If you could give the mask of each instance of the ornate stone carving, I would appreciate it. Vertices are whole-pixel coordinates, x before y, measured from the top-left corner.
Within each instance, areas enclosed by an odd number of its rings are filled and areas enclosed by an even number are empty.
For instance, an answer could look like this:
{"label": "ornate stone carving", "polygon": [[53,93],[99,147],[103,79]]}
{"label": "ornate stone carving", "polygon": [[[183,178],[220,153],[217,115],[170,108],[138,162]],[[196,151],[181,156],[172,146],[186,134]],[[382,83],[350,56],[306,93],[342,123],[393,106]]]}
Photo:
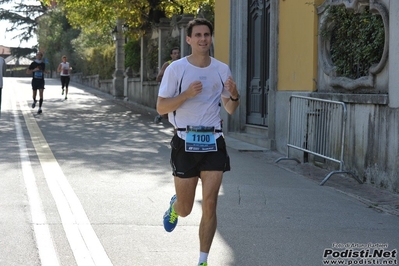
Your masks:
{"label": "ornate stone carving", "polygon": [[371,66],[369,69],[369,75],[361,77],[357,79],[352,79],[345,77],[341,77],[337,76],[334,65],[331,59],[330,48],[330,37],[325,38],[319,35],[320,54],[320,65],[324,73],[329,77],[327,82],[330,87],[337,88],[342,88],[348,90],[353,90],[360,88],[373,89],[375,86],[375,81],[377,74],[381,72],[387,63],[388,59],[389,41],[389,14],[387,9],[382,3],[372,0],[326,0],[322,5],[317,8],[317,10],[319,17],[319,29],[328,31],[334,27],[333,22],[328,19],[328,7],[336,5],[345,5],[346,9],[351,10],[354,12],[362,12],[367,5],[369,8],[370,12],[381,15],[383,22],[385,35],[384,50],[381,59],[379,63]]}

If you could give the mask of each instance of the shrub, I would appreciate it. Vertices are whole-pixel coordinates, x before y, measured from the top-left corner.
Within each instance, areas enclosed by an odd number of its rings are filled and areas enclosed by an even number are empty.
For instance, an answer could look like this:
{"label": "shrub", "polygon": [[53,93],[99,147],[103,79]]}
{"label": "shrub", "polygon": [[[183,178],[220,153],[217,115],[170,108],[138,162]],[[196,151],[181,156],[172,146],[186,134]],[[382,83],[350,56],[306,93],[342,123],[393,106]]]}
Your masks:
{"label": "shrub", "polygon": [[331,36],[330,43],[331,58],[336,68],[337,75],[355,79],[363,76],[367,76],[369,69],[373,64],[377,64],[380,60],[383,54],[385,37],[384,26],[381,16],[370,14],[368,6],[362,13],[356,13],[348,11],[344,6],[330,6],[329,15],[329,19],[334,25],[328,33]]}

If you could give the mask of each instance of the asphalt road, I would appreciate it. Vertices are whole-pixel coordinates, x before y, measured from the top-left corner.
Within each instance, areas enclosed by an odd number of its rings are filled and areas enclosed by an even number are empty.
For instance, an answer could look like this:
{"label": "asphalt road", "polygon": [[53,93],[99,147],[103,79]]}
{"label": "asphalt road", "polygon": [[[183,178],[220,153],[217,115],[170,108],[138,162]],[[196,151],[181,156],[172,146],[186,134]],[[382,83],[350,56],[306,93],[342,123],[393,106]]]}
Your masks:
{"label": "asphalt road", "polygon": [[[30,78],[6,78],[3,92],[2,115],[0,121],[0,266],[68,265],[114,265],[127,266],[196,265],[199,253],[198,226],[201,214],[201,183],[198,187],[195,206],[191,215],[180,219],[177,228],[171,233],[164,232],[162,218],[174,189],[169,162],[169,146],[172,130],[167,122],[154,124],[155,110],[141,108],[80,85],[72,84],[67,101],[62,97],[59,79],[47,79],[42,114],[38,115],[32,107]],[[298,172],[292,162],[282,166],[273,162],[276,154],[253,146],[241,147],[247,144],[227,138],[233,171],[226,173],[220,193],[218,209],[218,227],[208,262],[210,266],[245,265],[295,266],[332,265],[332,259],[339,265],[397,265],[397,250],[399,246],[399,217],[392,212],[382,210],[365,199],[369,193],[365,186],[344,178],[338,184],[335,177],[324,186],[319,186],[319,180],[310,179],[318,170],[311,168]],[[337,188],[343,182],[349,183],[350,192]],[[363,191],[364,197],[358,196],[353,191]]]}

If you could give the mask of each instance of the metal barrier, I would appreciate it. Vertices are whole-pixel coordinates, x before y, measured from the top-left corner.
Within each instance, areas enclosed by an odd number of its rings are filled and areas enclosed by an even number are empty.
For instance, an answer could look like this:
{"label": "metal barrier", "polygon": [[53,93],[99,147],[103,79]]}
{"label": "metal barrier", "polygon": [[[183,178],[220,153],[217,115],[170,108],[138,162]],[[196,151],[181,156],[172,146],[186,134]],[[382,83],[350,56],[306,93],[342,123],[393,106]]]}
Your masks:
{"label": "metal barrier", "polygon": [[301,96],[291,96],[290,99],[287,151],[287,157],[282,157],[274,161],[277,163],[282,160],[294,160],[300,163],[299,159],[290,157],[290,147],[334,162],[339,163],[339,170],[330,172],[319,185],[323,185],[333,174],[346,173],[352,175],[360,184],[364,183],[352,172],[343,170],[344,166],[344,145],[345,127],[347,115],[346,106],[343,102],[333,101]]}

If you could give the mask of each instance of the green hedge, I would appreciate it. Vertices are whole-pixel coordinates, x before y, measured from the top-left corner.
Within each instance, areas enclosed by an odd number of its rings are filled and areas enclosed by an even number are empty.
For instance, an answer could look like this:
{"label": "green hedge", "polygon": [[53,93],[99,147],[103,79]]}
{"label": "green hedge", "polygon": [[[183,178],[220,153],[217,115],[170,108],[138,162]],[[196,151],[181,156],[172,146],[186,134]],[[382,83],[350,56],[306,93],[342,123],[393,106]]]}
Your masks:
{"label": "green hedge", "polygon": [[329,6],[329,19],[334,25],[329,32],[323,33],[331,36],[330,42],[331,58],[336,68],[337,75],[355,79],[360,77],[369,75],[368,69],[374,64],[378,64],[381,59],[383,53],[385,36],[383,20],[381,16],[371,14],[368,7],[361,13],[356,13],[348,11],[344,6]]}

